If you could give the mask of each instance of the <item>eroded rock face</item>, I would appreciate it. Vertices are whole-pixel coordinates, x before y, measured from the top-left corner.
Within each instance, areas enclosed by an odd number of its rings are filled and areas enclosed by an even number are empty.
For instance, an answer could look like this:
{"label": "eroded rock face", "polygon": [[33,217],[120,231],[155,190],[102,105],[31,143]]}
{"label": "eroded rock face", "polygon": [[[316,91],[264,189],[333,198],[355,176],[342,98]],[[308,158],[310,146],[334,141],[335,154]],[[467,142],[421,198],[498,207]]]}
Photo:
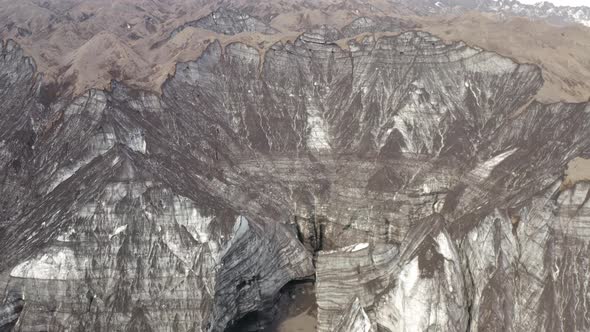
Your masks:
{"label": "eroded rock face", "polygon": [[368,317],[362,307],[360,301],[356,298],[347,309],[342,317],[339,325],[335,331],[343,332],[348,331],[358,331],[367,332],[374,331],[371,327],[371,323]]}
{"label": "eroded rock face", "polygon": [[14,44],[3,45],[0,72],[9,84],[1,85],[3,139],[0,152],[3,179],[15,189],[4,186],[0,230],[0,280],[4,288],[24,293],[25,307],[15,328],[25,331],[61,330],[166,331],[223,331],[249,313],[271,307],[278,291],[290,281],[316,278],[318,331],[373,331],[582,330],[587,329],[584,276],[587,272],[587,183],[561,187],[560,175],[570,159],[590,153],[590,109],[587,104],[542,104],[532,100],[542,83],[541,70],[462,43],[446,44],[432,35],[416,31],[378,39],[367,37],[350,43],[350,52],[331,42],[335,32],[327,27],[306,33],[292,43],[275,44],[262,55],[249,45],[212,43],[197,61],[179,64],[175,75],[165,83],[161,97],[113,83],[112,91],[90,91],[74,99],[43,103],[39,98],[34,68]]}

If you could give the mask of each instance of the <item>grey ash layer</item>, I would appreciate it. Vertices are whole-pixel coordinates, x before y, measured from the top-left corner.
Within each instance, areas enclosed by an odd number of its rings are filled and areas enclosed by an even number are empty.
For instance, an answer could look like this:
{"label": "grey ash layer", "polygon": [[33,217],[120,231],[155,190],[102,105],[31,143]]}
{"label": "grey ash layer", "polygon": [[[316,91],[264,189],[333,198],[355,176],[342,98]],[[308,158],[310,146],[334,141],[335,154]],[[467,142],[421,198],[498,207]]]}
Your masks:
{"label": "grey ash layer", "polygon": [[543,82],[540,69],[459,43],[449,44],[423,32],[409,32],[396,36],[350,43],[350,52],[321,39],[322,34],[303,35],[293,43],[275,45],[262,56],[246,44],[212,45],[195,61],[177,65],[176,74],[164,84],[162,97],[113,83],[112,91],[92,90],[72,100],[52,98],[52,92],[40,86],[33,64],[14,43],[3,44],[0,59],[0,164],[2,168],[0,240],[0,290],[22,293],[25,301],[15,331],[221,331],[251,312],[268,309],[280,289],[293,280],[315,280],[319,331],[565,331],[588,330],[589,221],[589,183],[563,187],[561,173],[571,158],[590,155],[590,107],[586,104],[540,104],[533,99]]}

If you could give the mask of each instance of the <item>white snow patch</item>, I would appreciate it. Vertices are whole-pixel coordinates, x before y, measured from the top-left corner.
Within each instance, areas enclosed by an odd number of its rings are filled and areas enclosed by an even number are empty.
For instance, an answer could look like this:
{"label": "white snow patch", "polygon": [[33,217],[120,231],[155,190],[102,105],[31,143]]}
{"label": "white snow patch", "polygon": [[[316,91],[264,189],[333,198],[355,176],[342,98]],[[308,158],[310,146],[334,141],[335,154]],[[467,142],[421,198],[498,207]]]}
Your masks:
{"label": "white snow patch", "polygon": [[240,215],[237,218],[235,223],[234,223],[232,235],[231,239],[226,243],[221,253],[220,252],[220,257],[223,257],[236,242],[248,232],[250,228],[248,220],[244,217]]}
{"label": "white snow patch", "polygon": [[363,249],[368,248],[369,244],[370,243],[361,243],[354,245],[354,247],[352,248],[352,252],[355,252]]}
{"label": "white snow patch", "polygon": [[85,158],[81,161],[57,170],[53,177],[54,179],[48,187],[47,192],[51,192],[59,185],[67,180],[71,177],[81,168],[89,163],[95,156],[90,156]]}
{"label": "white snow patch", "polygon": [[234,235],[232,239],[237,239],[241,237],[246,234],[249,229],[249,227],[248,220],[244,217],[240,215],[240,216],[237,217],[237,221],[234,225],[233,230]]}
{"label": "white snow patch", "polygon": [[399,281],[396,287],[383,299],[384,304],[379,306],[376,318],[383,326],[392,331],[426,331],[429,324],[429,320],[432,291],[429,286],[430,282],[425,280],[420,280],[420,273],[417,256],[411,261],[405,264],[399,276]]}
{"label": "white snow patch", "polygon": [[[353,316],[348,318],[353,320],[349,321],[345,321],[341,323],[340,328],[341,330],[359,332],[368,332],[372,331],[371,322],[368,316],[362,306],[360,299],[356,296],[349,311],[347,315],[351,315]],[[342,323],[347,323],[343,326]]]}
{"label": "white snow patch", "polygon": [[189,262],[190,257],[182,247],[178,245],[176,241],[165,241],[166,245],[168,248],[175,256],[186,264]]}
{"label": "white snow patch", "polygon": [[479,101],[479,96],[480,93],[481,95],[481,90],[478,88],[476,87],[474,88],[478,90],[478,94],[476,94],[474,90],[471,86],[472,85],[468,85],[467,87],[470,93],[471,93],[475,100],[479,108],[480,107],[481,109],[480,99]]}
{"label": "white snow patch", "polygon": [[365,249],[369,247],[369,243],[359,243],[357,244],[352,245],[345,247],[344,247],[340,250],[336,250],[337,253],[337,251],[352,252],[356,252]]}
{"label": "white snow patch", "polygon": [[84,278],[84,267],[88,259],[84,259],[79,265],[77,259],[74,253],[71,249],[66,248],[62,250],[54,253],[46,253],[39,258],[26,261],[20,264],[13,269],[10,274],[12,277],[38,279],[67,280],[81,279]]}
{"label": "white snow patch", "polygon": [[408,153],[421,153],[425,147],[429,153],[432,153],[434,149],[434,140],[440,129],[440,123],[442,116],[442,110],[429,109],[416,102],[403,107],[393,118],[394,126],[403,137],[404,146],[401,152]]}
{"label": "white snow patch", "polygon": [[204,216],[194,205],[190,200],[183,198],[174,200],[174,217],[177,222],[178,223],[186,227],[187,231],[200,243],[204,243],[209,241],[209,231],[208,229],[211,222],[214,218],[214,216]]}
{"label": "white snow patch", "polygon": [[438,247],[439,253],[449,260],[453,260],[454,258],[453,250],[451,248],[450,244],[450,240],[442,231],[436,238],[435,240],[438,245]]}
{"label": "white snow patch", "polygon": [[[210,241],[208,230],[211,222],[215,217],[202,214],[192,201],[184,197],[175,198],[171,207],[173,223],[168,224],[168,218],[162,220],[160,216],[145,213],[148,218],[167,224],[164,228],[160,226],[160,232],[164,231],[164,237],[166,244],[172,253],[189,266],[191,266],[196,256],[200,254],[200,248],[204,245],[211,247],[214,242]],[[198,244],[198,246],[188,245],[181,241],[177,228],[172,226],[174,223],[183,227]],[[219,250],[216,249],[211,251],[214,257]]]}
{"label": "white snow patch", "polygon": [[116,228],[112,234],[111,233],[109,238],[111,238],[127,230],[127,225],[123,225]]}
{"label": "white snow patch", "polygon": [[131,150],[145,154],[147,146],[146,147],[146,142],[144,138],[144,134],[140,130],[136,130],[138,131],[135,131],[129,136],[127,140],[128,140],[127,144]]}
{"label": "white snow patch", "polygon": [[418,257],[415,257],[412,261],[405,266],[400,274],[399,281],[400,279],[400,287],[404,294],[409,294],[418,281],[420,274],[418,262]]}
{"label": "white snow patch", "polygon": [[57,237],[57,241],[64,242],[69,242],[69,238],[76,233],[75,229],[71,228],[68,231],[61,234]]}
{"label": "white snow patch", "polygon": [[307,122],[307,126],[310,130],[308,140],[308,147],[312,149],[321,150],[330,148],[328,141],[328,130],[324,120],[320,115],[318,110],[314,108],[309,108],[308,111]]}
{"label": "white snow patch", "polygon": [[372,331],[372,326],[371,328],[370,320],[368,316],[365,311],[361,307],[361,312],[362,318],[359,330],[362,332],[368,332]]}
{"label": "white snow patch", "polygon": [[472,170],[471,174],[479,177],[483,179],[488,178],[494,168],[504,160],[517,151],[517,147],[513,149],[509,150],[498,155],[480,164],[473,170]]}

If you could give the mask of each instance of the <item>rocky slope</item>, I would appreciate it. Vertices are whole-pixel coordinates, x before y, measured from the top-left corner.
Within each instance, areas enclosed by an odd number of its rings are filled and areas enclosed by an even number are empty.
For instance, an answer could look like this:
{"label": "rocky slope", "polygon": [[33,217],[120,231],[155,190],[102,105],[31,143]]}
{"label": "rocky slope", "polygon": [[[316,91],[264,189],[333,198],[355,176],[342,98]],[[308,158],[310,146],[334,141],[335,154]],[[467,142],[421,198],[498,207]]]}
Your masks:
{"label": "rocky slope", "polygon": [[173,31],[173,35],[188,27],[197,27],[228,35],[233,35],[245,32],[258,32],[264,34],[270,34],[278,32],[267,24],[259,19],[230,9],[221,8],[214,11],[208,15],[197,20],[188,22]]}
{"label": "rocky slope", "polygon": [[[33,64],[13,41],[2,45],[0,61],[2,208],[0,226],[0,280],[7,301],[0,309],[0,322],[12,322],[15,331],[222,331],[229,327],[239,330],[248,315],[272,307],[280,290],[294,281],[315,280],[318,331],[476,331],[480,330],[569,331],[589,329],[586,282],[588,255],[588,182],[563,183],[562,173],[571,159],[590,156],[590,106],[586,104],[543,104],[533,99],[543,84],[541,68],[458,42],[449,44],[428,33],[415,31],[377,38],[372,35],[350,40],[345,50],[332,41],[333,31],[324,26],[289,42],[275,43],[263,52],[244,43],[210,43],[197,60],[181,63],[162,87],[162,96],[113,82],[109,91],[91,90],[76,98],[48,98]],[[15,324],[12,303],[21,299],[25,303]]]}

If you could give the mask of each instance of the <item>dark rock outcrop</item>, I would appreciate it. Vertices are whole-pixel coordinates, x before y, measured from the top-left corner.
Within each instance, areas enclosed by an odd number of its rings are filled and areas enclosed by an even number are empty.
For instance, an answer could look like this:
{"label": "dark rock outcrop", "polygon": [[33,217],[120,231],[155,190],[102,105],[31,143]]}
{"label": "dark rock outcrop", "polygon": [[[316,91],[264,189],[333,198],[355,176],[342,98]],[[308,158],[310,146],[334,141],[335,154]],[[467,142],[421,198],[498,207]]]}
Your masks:
{"label": "dark rock outcrop", "polygon": [[12,330],[16,324],[21,313],[24,305],[24,301],[21,294],[16,290],[9,290],[6,295],[4,302],[0,306],[0,332],[8,332]]}
{"label": "dark rock outcrop", "polygon": [[233,35],[244,32],[256,32],[264,34],[272,34],[278,32],[268,24],[257,18],[238,11],[226,8],[219,8],[208,15],[194,21],[187,22],[173,31],[172,35],[177,33],[188,27],[195,27],[210,30],[220,34]]}

